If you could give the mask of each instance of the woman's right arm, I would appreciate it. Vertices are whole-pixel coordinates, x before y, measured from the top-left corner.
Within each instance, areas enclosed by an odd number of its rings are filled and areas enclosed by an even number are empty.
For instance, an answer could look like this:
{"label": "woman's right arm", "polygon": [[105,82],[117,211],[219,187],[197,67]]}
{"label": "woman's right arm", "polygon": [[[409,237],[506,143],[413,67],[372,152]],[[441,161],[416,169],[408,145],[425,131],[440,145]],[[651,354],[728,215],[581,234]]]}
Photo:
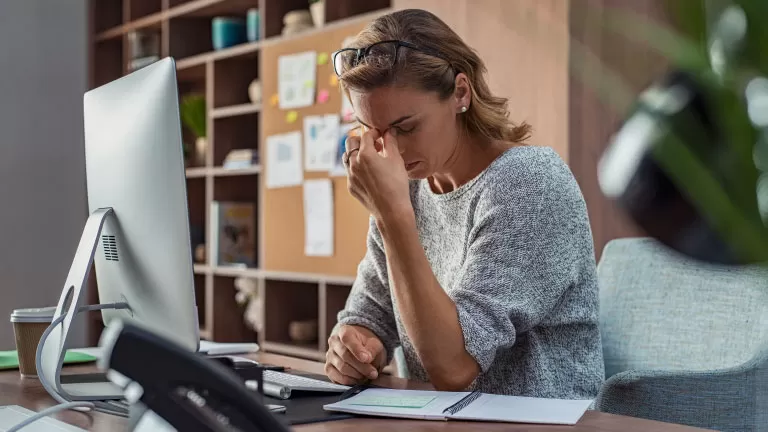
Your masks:
{"label": "woman's right arm", "polygon": [[[349,367],[359,370],[371,365],[378,370],[390,362],[395,348],[399,345],[399,337],[397,331],[388,279],[387,266],[381,236],[373,220],[371,220],[367,240],[367,251],[358,268],[357,275],[345,307],[338,315],[338,323],[329,341],[329,349],[326,359],[326,372],[331,376],[333,363],[338,370],[342,367],[349,371]],[[337,365],[342,362],[349,365]],[[346,375],[358,375],[353,372]],[[369,373],[361,374],[370,377]]]}

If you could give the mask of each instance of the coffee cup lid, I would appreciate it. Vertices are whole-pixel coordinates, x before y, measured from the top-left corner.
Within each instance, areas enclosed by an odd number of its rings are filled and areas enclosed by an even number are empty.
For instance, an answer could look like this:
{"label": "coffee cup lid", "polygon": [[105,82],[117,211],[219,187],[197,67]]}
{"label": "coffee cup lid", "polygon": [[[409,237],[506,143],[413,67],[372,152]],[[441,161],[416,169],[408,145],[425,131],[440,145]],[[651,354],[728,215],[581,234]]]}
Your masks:
{"label": "coffee cup lid", "polygon": [[56,308],[57,307],[46,307],[44,308],[39,308],[17,309],[12,312],[10,319],[11,322],[26,323],[49,323],[52,321]]}

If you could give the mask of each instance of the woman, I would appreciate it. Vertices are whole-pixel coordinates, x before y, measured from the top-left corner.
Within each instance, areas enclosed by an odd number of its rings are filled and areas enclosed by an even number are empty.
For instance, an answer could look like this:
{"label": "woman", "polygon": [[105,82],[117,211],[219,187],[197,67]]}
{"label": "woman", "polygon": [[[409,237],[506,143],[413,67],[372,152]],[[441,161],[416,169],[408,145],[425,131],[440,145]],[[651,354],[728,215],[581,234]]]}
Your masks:
{"label": "woman", "polygon": [[507,100],[492,95],[485,80],[483,62],[448,26],[427,11],[404,10],[378,18],[357,36],[351,48],[334,53],[334,66],[364,132],[360,138],[349,138],[343,160],[348,173],[349,190],[372,214],[366,254],[359,266],[356,282],[329,343],[325,371],[333,381],[349,385],[375,378],[401,345],[412,378],[429,381],[439,390],[475,389],[491,393],[542,397],[593,398],[603,379],[602,353],[598,329],[598,298],[593,246],[586,208],[580,191],[569,169],[552,149],[523,145],[531,130],[527,124],[513,125],[507,118]]}

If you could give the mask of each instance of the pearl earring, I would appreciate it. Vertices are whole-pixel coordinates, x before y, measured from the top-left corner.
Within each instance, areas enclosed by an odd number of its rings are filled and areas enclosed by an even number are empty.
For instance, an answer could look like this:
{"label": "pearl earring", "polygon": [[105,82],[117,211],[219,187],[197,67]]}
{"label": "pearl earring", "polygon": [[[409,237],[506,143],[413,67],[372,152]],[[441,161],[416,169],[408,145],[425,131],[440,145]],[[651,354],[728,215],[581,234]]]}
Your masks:
{"label": "pearl earring", "polygon": [[461,112],[463,113],[467,112],[468,108],[466,106],[462,106],[461,108]]}

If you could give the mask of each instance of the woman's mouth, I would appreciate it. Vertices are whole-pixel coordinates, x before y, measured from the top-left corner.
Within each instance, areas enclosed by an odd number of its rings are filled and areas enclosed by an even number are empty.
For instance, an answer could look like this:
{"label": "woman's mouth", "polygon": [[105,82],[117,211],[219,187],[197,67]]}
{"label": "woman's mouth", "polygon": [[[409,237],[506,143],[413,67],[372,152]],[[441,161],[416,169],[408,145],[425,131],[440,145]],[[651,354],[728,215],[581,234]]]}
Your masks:
{"label": "woman's mouth", "polygon": [[407,171],[409,171],[418,165],[420,163],[417,161],[415,162],[406,163],[405,167]]}

